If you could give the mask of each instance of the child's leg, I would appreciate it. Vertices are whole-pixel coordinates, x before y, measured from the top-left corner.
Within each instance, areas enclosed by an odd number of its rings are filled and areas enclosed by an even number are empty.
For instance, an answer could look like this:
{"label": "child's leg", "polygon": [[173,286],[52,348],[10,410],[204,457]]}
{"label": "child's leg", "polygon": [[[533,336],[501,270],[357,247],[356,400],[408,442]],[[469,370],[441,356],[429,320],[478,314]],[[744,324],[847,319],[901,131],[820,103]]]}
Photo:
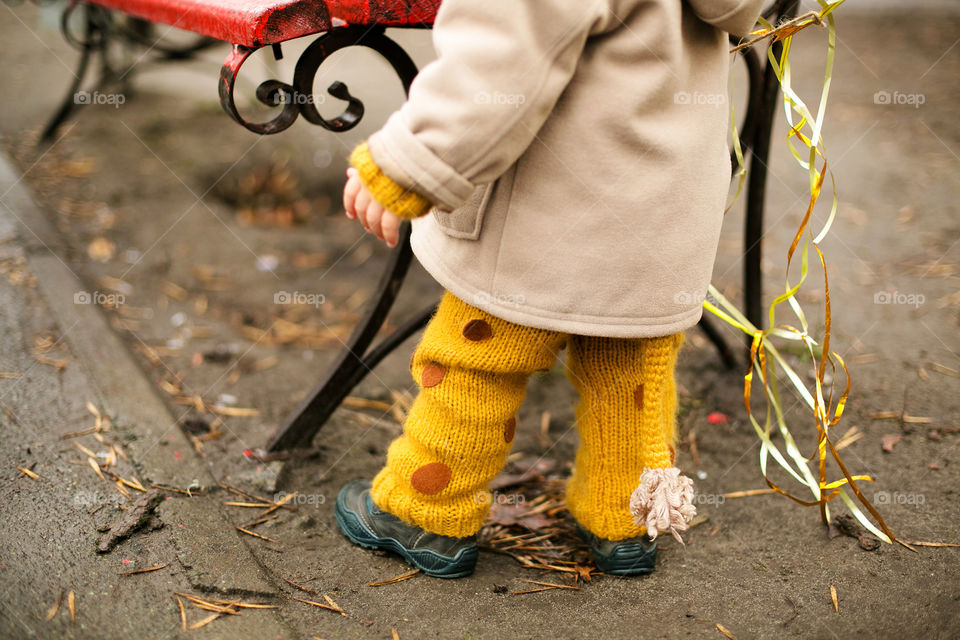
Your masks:
{"label": "child's leg", "polygon": [[407,418],[403,434],[389,446],[386,465],[374,479],[371,495],[376,505],[404,521],[441,536],[464,537],[478,532],[489,507],[488,483],[502,468],[514,436],[515,416],[524,396],[527,380],[533,372],[551,367],[567,334],[514,325],[475,308],[447,293],[415,352],[410,368],[421,390]]}
{"label": "child's leg", "polygon": [[595,536],[609,540],[621,540],[642,535],[645,529],[635,524],[629,506],[631,494],[637,486],[643,469],[672,467],[675,432],[676,393],[674,370],[682,333],[660,338],[644,339],[623,339],[571,336],[568,346],[568,376],[581,395],[576,415],[580,441],[573,474],[567,486],[567,504],[572,515]]}

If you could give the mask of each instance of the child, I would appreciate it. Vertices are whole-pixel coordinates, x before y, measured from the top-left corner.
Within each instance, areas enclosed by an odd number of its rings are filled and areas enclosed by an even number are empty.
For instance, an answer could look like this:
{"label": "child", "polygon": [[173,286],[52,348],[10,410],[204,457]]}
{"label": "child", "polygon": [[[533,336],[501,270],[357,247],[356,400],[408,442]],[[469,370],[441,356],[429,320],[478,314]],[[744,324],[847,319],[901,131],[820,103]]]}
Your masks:
{"label": "child", "polygon": [[674,368],[683,330],[698,322],[715,255],[730,175],[727,143],[728,32],[743,36],[755,23],[763,0],[443,0],[432,32],[438,58],[419,73],[402,108],[353,153],[343,200],[347,215],[393,247],[402,219],[413,219],[412,247],[420,262],[447,290],[411,361],[411,372],[421,388],[400,436],[390,445],[386,465],[373,480],[348,483],[337,498],[336,517],[342,532],[357,545],[396,552],[429,575],[452,578],[471,574],[477,558],[476,536],[490,504],[487,484],[504,466],[529,375],[549,368],[565,346],[568,351],[567,373],[581,397],[575,416],[581,442],[565,498],[602,571],[623,576],[653,572],[658,532],[684,530],[694,513],[692,483],[673,466],[676,398]]}

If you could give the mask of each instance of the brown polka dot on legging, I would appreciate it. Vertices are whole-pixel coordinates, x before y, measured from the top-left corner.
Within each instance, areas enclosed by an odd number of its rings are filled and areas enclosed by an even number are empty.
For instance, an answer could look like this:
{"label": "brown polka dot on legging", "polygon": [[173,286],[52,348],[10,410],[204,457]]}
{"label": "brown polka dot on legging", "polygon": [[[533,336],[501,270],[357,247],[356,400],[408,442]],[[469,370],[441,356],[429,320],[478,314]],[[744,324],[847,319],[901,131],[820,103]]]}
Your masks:
{"label": "brown polka dot on legging", "polygon": [[446,369],[441,364],[434,362],[430,362],[425,366],[421,375],[421,383],[423,387],[432,387],[438,385],[443,379],[446,373]]}
{"label": "brown polka dot on legging", "polygon": [[445,464],[438,462],[433,462],[419,467],[411,476],[411,486],[422,494],[429,495],[433,495],[438,493],[444,489],[449,483],[452,475],[451,469]]}
{"label": "brown polka dot on legging", "polygon": [[512,417],[505,423],[504,430],[504,442],[510,443],[514,439],[516,427],[516,418]]}
{"label": "brown polka dot on legging", "polygon": [[475,319],[469,321],[464,327],[461,334],[468,340],[476,342],[490,338],[492,335],[492,329],[486,321],[481,319]]}
{"label": "brown polka dot on legging", "polygon": [[643,410],[643,401],[644,387],[643,382],[636,387],[634,394],[634,401],[637,408]]}

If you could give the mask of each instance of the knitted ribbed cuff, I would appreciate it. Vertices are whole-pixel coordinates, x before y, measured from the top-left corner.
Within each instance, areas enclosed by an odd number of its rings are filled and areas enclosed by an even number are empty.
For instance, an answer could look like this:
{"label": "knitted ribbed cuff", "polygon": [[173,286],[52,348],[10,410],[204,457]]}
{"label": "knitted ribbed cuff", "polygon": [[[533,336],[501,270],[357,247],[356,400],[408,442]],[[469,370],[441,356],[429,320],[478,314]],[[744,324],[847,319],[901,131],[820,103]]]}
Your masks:
{"label": "knitted ribbed cuff", "polygon": [[371,156],[367,143],[365,142],[357,146],[353,151],[350,157],[350,164],[357,169],[361,181],[371,194],[373,198],[385,208],[401,218],[406,219],[414,219],[428,212],[432,205],[429,200],[412,190],[404,188],[382,172]]}

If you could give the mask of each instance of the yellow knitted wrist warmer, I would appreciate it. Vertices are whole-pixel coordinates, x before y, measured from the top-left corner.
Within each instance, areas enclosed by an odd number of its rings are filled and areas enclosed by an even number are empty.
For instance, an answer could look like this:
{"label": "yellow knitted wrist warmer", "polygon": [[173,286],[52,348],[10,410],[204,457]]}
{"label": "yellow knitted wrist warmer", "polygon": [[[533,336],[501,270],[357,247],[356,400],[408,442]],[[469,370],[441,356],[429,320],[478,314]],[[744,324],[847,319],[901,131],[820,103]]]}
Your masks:
{"label": "yellow knitted wrist warmer", "polygon": [[385,208],[401,218],[406,219],[414,219],[428,212],[432,205],[429,200],[411,189],[406,189],[384,174],[373,160],[366,141],[356,147],[350,155],[350,164],[357,169],[361,181],[371,194],[373,198]]}

